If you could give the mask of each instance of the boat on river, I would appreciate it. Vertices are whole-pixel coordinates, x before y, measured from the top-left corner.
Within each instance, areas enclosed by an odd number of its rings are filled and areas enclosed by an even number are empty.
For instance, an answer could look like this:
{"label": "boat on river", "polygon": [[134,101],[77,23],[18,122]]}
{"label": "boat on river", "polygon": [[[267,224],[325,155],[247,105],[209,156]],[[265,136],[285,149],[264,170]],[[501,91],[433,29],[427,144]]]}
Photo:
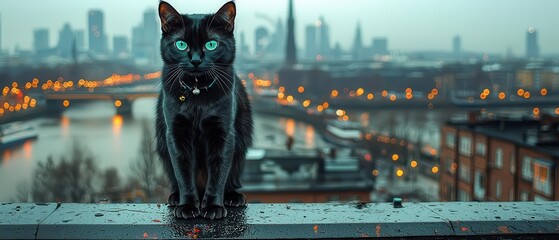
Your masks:
{"label": "boat on river", "polygon": [[24,122],[19,121],[17,122],[8,123],[0,125],[0,147],[3,148],[25,142],[26,140],[33,139],[38,137],[38,130],[32,126]]}

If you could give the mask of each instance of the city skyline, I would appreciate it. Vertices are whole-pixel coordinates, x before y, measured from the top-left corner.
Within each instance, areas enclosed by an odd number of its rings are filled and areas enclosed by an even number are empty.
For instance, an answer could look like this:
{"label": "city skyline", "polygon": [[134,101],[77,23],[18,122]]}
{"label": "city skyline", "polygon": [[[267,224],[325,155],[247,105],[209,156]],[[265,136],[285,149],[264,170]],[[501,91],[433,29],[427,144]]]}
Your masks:
{"label": "city skyline", "polygon": [[[553,22],[559,21],[559,17],[551,10],[559,8],[559,3],[551,1],[528,2],[519,0],[507,2],[506,7],[497,1],[484,2],[484,8],[476,8],[480,5],[469,1],[455,1],[451,5],[441,0],[420,1],[374,1],[352,0],[355,6],[345,7],[347,12],[337,11],[344,1],[332,0],[325,7],[316,0],[304,1],[296,0],[294,12],[295,18],[296,44],[299,48],[305,45],[305,25],[314,22],[322,16],[329,23],[332,49],[338,42],[345,51],[351,50],[356,23],[361,23],[364,44],[370,43],[373,38],[382,37],[389,41],[391,49],[413,51],[452,51],[452,38],[458,35],[461,39],[461,50],[505,54],[510,47],[515,56],[525,56],[525,35],[528,27],[535,27],[538,32],[538,44],[541,55],[559,54],[559,46],[555,43],[559,37],[559,32],[554,31]],[[92,9],[101,9],[104,13],[107,39],[111,39],[115,36],[125,36],[131,40],[133,26],[142,21],[143,12],[156,7],[151,1],[142,0],[131,6],[121,2],[109,2],[103,3],[88,1],[77,3],[62,1],[47,0],[36,3],[27,11],[19,11],[28,1],[6,2],[0,3],[2,22],[2,47],[12,52],[17,45],[22,49],[28,50],[32,48],[34,30],[40,28],[49,28],[50,43],[58,43],[57,34],[67,21],[73,29],[87,29],[87,13]],[[268,1],[264,4],[257,1],[245,0],[238,0],[237,34],[244,32],[249,43],[254,42],[254,30],[261,25],[273,29],[273,25],[261,16],[264,11],[269,19],[286,21],[287,11],[287,1]],[[214,12],[225,0],[219,0],[191,3],[175,0],[168,0],[181,12]],[[66,5],[65,9],[72,9],[71,12],[63,12],[51,10],[61,5]],[[491,21],[487,21],[483,16],[489,14],[493,16]],[[122,9],[127,9],[126,17],[122,17]],[[254,52],[255,46],[249,44],[250,51]],[[506,14],[501,12],[503,6],[507,8]],[[525,18],[515,18],[521,12]],[[112,42],[108,40],[109,48],[113,49]],[[453,12],[457,9],[464,9],[459,12]],[[320,13],[315,10],[320,6]],[[188,11],[182,9],[193,9]]]}

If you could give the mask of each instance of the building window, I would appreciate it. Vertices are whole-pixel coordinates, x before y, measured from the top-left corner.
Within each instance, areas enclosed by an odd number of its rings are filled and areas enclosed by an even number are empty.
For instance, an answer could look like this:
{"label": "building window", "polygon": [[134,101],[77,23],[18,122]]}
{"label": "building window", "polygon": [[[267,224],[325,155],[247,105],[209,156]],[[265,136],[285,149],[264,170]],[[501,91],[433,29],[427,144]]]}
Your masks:
{"label": "building window", "polygon": [[495,155],[495,168],[502,168],[503,164],[503,150],[500,148],[496,148]]}
{"label": "building window", "polygon": [[460,154],[464,155],[465,156],[471,156],[472,148],[471,150],[472,146],[471,138],[467,137],[461,137],[460,140],[460,145],[459,150]]}
{"label": "building window", "polygon": [[458,200],[461,201],[471,201],[470,196],[468,192],[461,189],[459,189],[458,196]]}
{"label": "building window", "polygon": [[544,194],[549,196],[551,194],[552,184],[550,179],[551,169],[551,164],[545,161],[543,161],[537,160],[533,162],[534,175],[533,173],[533,188]]}
{"label": "building window", "polygon": [[511,174],[515,174],[516,172],[516,163],[517,165],[514,152],[512,152],[510,156],[510,170]]}
{"label": "building window", "polygon": [[469,183],[471,179],[471,175],[470,166],[463,164],[461,164],[459,168],[459,176],[461,180],[467,183]]}
{"label": "building window", "polygon": [[477,142],[476,145],[476,154],[480,156],[485,156],[486,152],[486,147],[485,143]]}
{"label": "building window", "polygon": [[453,159],[447,158],[445,162],[445,168],[447,172],[448,173],[452,175],[454,175],[454,174],[456,170],[456,164]]}
{"label": "building window", "polygon": [[474,182],[474,194],[476,199],[479,200],[484,200],[485,194],[485,182],[484,175],[481,170],[477,170],[475,171]]}
{"label": "building window", "polygon": [[455,200],[454,195],[454,186],[451,184],[447,184],[446,187],[446,199],[449,201],[453,201]]}
{"label": "building window", "polygon": [[533,174],[532,165],[533,160],[532,158],[528,156],[524,156],[524,157],[522,161],[522,178],[526,180],[531,181],[532,179],[532,172]]}
{"label": "building window", "polygon": [[501,181],[499,180],[497,180],[495,186],[495,196],[497,199],[501,197]]}
{"label": "building window", "polygon": [[529,201],[529,195],[530,195],[528,191],[522,191],[520,195],[520,201]]}
{"label": "building window", "polygon": [[447,132],[446,137],[446,146],[449,148],[454,148],[455,146],[456,136],[454,132]]}

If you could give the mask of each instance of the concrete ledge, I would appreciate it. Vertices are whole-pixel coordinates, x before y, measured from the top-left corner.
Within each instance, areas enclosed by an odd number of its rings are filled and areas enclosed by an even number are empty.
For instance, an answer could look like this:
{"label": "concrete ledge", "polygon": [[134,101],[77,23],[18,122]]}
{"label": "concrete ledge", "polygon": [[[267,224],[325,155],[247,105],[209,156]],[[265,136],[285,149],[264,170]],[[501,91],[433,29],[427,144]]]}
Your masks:
{"label": "concrete ledge", "polygon": [[251,204],[246,208],[229,209],[227,219],[210,221],[202,219],[188,220],[173,219],[166,204],[60,204],[4,203],[0,204],[0,239],[26,238],[55,239],[69,238],[108,239],[155,238],[238,238],[242,239],[275,238],[305,239],[310,238],[393,238],[464,239],[499,238],[514,239],[559,239],[559,202],[520,202],[506,203],[484,202],[450,202],[446,203],[404,203],[402,208],[395,208],[389,203],[362,204],[358,203],[336,204]]}

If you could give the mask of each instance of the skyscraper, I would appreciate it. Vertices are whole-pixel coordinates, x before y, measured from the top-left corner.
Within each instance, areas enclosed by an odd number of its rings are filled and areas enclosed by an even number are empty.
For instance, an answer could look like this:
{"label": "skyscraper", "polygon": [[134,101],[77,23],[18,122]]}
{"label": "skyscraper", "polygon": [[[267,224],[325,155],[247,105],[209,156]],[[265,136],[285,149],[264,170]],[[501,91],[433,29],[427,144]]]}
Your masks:
{"label": "skyscraper", "polygon": [[459,35],[457,35],[453,38],[452,47],[452,51],[455,57],[458,57],[461,53],[461,39]]}
{"label": "skyscraper", "polygon": [[356,27],[355,38],[354,36],[353,53],[352,51],[353,59],[356,60],[361,60],[363,56],[363,47],[362,40],[361,27],[359,22]]}
{"label": "skyscraper", "polygon": [[286,51],[285,64],[287,67],[291,67],[297,63],[297,57],[295,41],[295,35],[293,9],[293,0],[289,0],[288,15],[288,22],[287,27],[288,29],[287,36]]}
{"label": "skyscraper", "polygon": [[124,36],[114,36],[113,39],[113,54],[115,57],[124,58],[128,57],[129,53],[128,43],[128,39]]}
{"label": "skyscraper", "polygon": [[240,35],[240,44],[238,54],[241,57],[239,58],[241,61],[247,58],[250,54],[249,48],[246,42],[245,32],[241,32]]}
{"label": "skyscraper", "polygon": [[158,62],[160,57],[159,50],[159,37],[160,37],[156,14],[154,10],[148,10],[144,12],[143,19],[139,26],[133,28],[132,35],[132,54],[136,60],[141,60],[140,62],[152,64]]}
{"label": "skyscraper", "polygon": [[73,46],[74,48],[75,46],[74,33],[72,29],[71,28],[69,23],[65,23],[65,24],[62,29],[59,33],[59,40],[57,46],[57,54],[64,58],[68,58],[72,57]]}
{"label": "skyscraper", "polygon": [[317,49],[316,40],[317,36],[316,35],[316,27],[313,25],[307,25],[305,29],[305,58],[308,59],[315,59],[316,56],[318,51]]}
{"label": "skyscraper", "polygon": [[258,27],[255,31],[255,55],[258,56],[262,56],[265,52],[266,48],[268,45],[270,40],[269,37],[269,33],[267,29],[265,27],[261,26],[262,27]]}
{"label": "skyscraper", "polygon": [[34,51],[37,53],[43,52],[49,49],[49,33],[48,29],[38,29],[34,30],[34,43],[33,41]]}
{"label": "skyscraper", "polygon": [[305,32],[306,38],[305,42],[306,54],[306,58],[321,61],[325,59],[330,57],[331,51],[330,47],[329,28],[322,16],[314,24],[306,26]]}
{"label": "skyscraper", "polygon": [[0,57],[2,54],[2,49],[3,51],[2,46],[2,29],[1,14],[0,16]]}
{"label": "skyscraper", "polygon": [[380,38],[373,38],[372,43],[372,51],[373,55],[384,55],[388,54],[388,47],[387,38],[383,37],[378,37]]}
{"label": "skyscraper", "polygon": [[85,45],[84,30],[76,30],[74,33],[74,38],[76,43],[76,47],[78,51],[84,51],[85,49]]}
{"label": "skyscraper", "polygon": [[96,54],[105,54],[108,52],[107,45],[107,38],[104,31],[104,18],[102,10],[90,10],[88,16],[88,27],[89,51]]}
{"label": "skyscraper", "polygon": [[539,57],[539,47],[537,41],[537,33],[535,28],[533,27],[529,27],[527,32],[526,35],[526,57],[529,58],[535,58]]}

